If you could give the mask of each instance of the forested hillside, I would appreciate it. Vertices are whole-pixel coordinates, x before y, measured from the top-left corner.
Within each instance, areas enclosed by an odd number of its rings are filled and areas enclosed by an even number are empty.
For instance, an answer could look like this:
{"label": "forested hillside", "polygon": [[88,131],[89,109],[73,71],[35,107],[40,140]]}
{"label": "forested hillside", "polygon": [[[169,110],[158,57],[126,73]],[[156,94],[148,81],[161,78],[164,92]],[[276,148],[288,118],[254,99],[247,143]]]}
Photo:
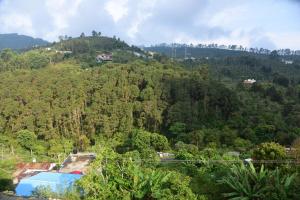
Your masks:
{"label": "forested hillside", "polygon": [[187,57],[203,58],[208,57],[220,57],[235,56],[246,55],[250,55],[253,53],[235,50],[212,48],[204,47],[206,48],[199,48],[195,47],[191,48],[187,44],[186,47],[182,46],[177,47],[165,46],[161,46],[145,47],[144,49],[148,51],[152,51],[160,53],[165,55],[168,56],[180,59]]}
{"label": "forested hillside", "polygon": [[0,34],[0,50],[8,48],[17,50],[20,49],[27,49],[31,48],[35,46],[44,46],[48,44],[48,42],[44,40],[30,37],[31,36],[19,35],[14,33],[12,34]]}
{"label": "forested hillside", "polygon": [[[229,56],[224,58],[220,58],[198,59],[193,61],[189,60],[182,61],[184,65],[189,68],[200,65],[208,65],[211,73],[212,77],[218,81],[224,81],[228,80],[231,82],[240,82],[244,80],[249,78],[253,78],[261,82],[269,81],[270,82],[281,80],[286,83],[283,85],[296,85],[300,80],[300,57],[296,56],[288,57],[284,57],[276,55],[273,56],[269,55],[246,55],[241,55],[237,56]],[[292,63],[287,64],[284,62],[288,62],[288,61]]]}
{"label": "forested hillside", "polygon": [[[296,160],[298,154],[292,156],[286,154],[284,146],[292,146],[299,149],[300,123],[300,92],[298,63],[285,67],[280,64],[280,58],[260,58],[249,56],[227,57],[219,59],[177,62],[156,54],[153,59],[147,53],[116,38],[104,37],[97,35],[63,40],[47,48],[40,48],[21,53],[16,53],[10,50],[3,50],[0,55],[0,142],[12,163],[17,159],[29,160],[34,157],[43,160],[58,161],[60,155],[67,154],[73,150],[84,151],[94,151],[99,154],[92,166],[93,170],[78,183],[83,190],[87,199],[227,199],[235,197],[244,197],[248,199],[294,199],[299,198],[297,190],[300,180],[296,166],[285,164],[287,160]],[[243,159],[250,157],[257,160],[281,160],[280,164],[270,164],[257,175],[255,170],[260,168],[259,162],[249,166],[243,165]],[[157,151],[166,151],[174,153],[174,164],[170,161],[160,162]],[[112,53],[113,61],[98,63],[95,59],[96,55],[103,52]],[[259,79],[257,83],[250,85],[241,84],[243,79],[241,74]],[[274,184],[275,179],[281,183],[289,180],[285,190]],[[256,187],[262,187],[261,193],[255,193]],[[238,157],[227,153],[233,151],[238,152]],[[2,181],[6,182],[10,175],[5,174]],[[284,163],[284,171],[277,167]],[[134,52],[138,52],[144,56],[135,56]],[[247,69],[245,74],[240,68]],[[0,162],[1,166],[10,167]],[[65,54],[61,51],[72,51]],[[258,181],[265,181],[263,185]],[[242,183],[238,186],[233,184]]]}
{"label": "forested hillside", "polygon": [[[210,77],[218,81],[239,82],[249,78],[253,78],[259,81],[272,81],[275,79],[285,79],[286,82],[293,84],[297,84],[300,80],[300,56],[286,53],[286,55],[280,55],[282,51],[268,51],[271,53],[258,53],[237,50],[221,49],[215,48],[179,47],[175,48],[160,46],[156,46],[154,47],[148,47],[144,49],[148,50],[158,52],[181,63],[187,68],[193,68],[199,66],[209,66],[209,70],[211,75]],[[176,54],[174,53],[176,48]]]}

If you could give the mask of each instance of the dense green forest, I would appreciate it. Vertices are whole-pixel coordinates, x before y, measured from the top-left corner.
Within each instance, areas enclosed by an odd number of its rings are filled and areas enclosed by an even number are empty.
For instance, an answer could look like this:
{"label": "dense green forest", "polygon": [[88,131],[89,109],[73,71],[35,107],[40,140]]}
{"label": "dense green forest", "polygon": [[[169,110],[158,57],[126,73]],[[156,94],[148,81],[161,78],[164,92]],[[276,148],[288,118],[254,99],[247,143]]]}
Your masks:
{"label": "dense green forest", "polygon": [[[179,61],[157,54],[152,58],[149,54],[116,38],[103,37],[100,33],[93,32],[93,36],[83,36],[76,38],[66,38],[45,48],[38,48],[20,53],[7,49],[0,52],[0,143],[5,155],[0,163],[1,190],[12,190],[9,179],[14,163],[21,160],[27,161],[33,159],[58,161],[58,154],[67,154],[73,150],[97,152],[97,158],[88,174],[78,182],[79,191],[72,191],[64,194],[66,199],[214,199],[299,199],[300,176],[296,173],[300,169],[296,164],[300,150],[300,102],[299,65],[297,60],[291,65],[284,65],[278,55],[266,56],[241,55],[218,58]],[[98,53],[112,53],[113,62],[97,63],[95,57]],[[174,153],[174,158],[160,162],[157,151]],[[257,78],[257,82],[251,85],[241,84],[245,78]],[[294,152],[287,154],[285,148],[293,146]],[[254,163],[244,163],[245,157],[254,159]],[[42,196],[50,193],[41,190],[36,193]],[[144,56],[136,56],[135,51]],[[61,51],[73,51],[66,54]],[[271,163],[263,163],[264,159]]]}

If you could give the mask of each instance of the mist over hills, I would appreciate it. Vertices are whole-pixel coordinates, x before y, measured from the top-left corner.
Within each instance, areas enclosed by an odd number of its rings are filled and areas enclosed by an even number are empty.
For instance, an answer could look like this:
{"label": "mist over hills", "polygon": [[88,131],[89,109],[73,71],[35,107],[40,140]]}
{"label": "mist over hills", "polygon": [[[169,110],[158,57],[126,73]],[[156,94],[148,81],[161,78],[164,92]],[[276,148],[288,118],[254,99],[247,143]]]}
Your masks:
{"label": "mist over hills", "polygon": [[35,46],[43,46],[49,44],[49,42],[39,38],[32,38],[34,37],[24,35],[20,35],[16,33],[10,33],[8,34],[0,34],[0,50],[7,48],[10,48],[15,50],[31,48]]}

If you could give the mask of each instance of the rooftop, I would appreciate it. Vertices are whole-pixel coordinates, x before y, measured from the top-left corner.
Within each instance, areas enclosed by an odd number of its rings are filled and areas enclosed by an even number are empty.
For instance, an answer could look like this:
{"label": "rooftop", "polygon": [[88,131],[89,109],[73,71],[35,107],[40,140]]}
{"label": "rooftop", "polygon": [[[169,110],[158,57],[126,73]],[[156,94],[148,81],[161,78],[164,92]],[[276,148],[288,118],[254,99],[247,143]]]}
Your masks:
{"label": "rooftop", "polygon": [[76,180],[80,179],[82,175],[74,174],[55,173],[53,172],[42,172],[38,174],[28,178],[22,179],[16,188],[16,195],[19,196],[31,196],[33,191],[38,187],[44,186],[45,187],[50,187],[50,189],[54,192],[60,192],[65,190],[69,188]]}
{"label": "rooftop", "polygon": [[44,171],[48,171],[52,169],[55,165],[54,163],[20,163],[16,165],[16,170],[13,174],[13,183],[16,184],[22,179],[28,177],[35,175],[40,172]]}
{"label": "rooftop", "polygon": [[246,84],[251,84],[256,83],[256,80],[254,79],[247,79],[242,82]]}
{"label": "rooftop", "polygon": [[80,171],[84,174],[87,170],[88,167],[90,163],[91,162],[96,158],[96,154],[92,153],[79,153],[75,154],[70,154],[67,159],[63,162],[61,169],[59,171],[63,173],[70,173],[74,171]]}

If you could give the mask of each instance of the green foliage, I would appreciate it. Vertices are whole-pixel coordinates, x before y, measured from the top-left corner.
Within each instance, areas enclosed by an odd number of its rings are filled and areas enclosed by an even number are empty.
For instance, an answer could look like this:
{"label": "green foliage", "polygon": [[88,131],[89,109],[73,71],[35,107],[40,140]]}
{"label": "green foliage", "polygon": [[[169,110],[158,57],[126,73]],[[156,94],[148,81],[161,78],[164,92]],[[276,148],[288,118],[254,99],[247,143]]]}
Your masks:
{"label": "green foliage", "polygon": [[273,82],[282,86],[287,87],[289,86],[289,79],[286,77],[282,75],[278,75],[274,77]]}
{"label": "green foliage", "polygon": [[26,65],[32,69],[36,69],[45,67],[48,63],[49,65],[49,59],[46,55],[41,53],[41,52],[30,51],[24,55],[25,59]]}
{"label": "green foliage", "polygon": [[250,149],[252,146],[252,145],[251,141],[240,138],[236,138],[233,143],[234,143],[234,148],[235,146],[236,150],[243,152],[245,152],[245,151]]}
{"label": "green foliage", "polygon": [[15,169],[14,167],[16,162],[15,160],[11,159],[7,159],[5,160],[1,160],[0,163],[0,191],[10,191],[14,189],[14,187],[12,179],[12,174]]}
{"label": "green foliage", "polygon": [[[0,73],[2,87],[0,89],[1,99],[0,106],[1,110],[0,121],[1,131],[10,134],[22,129],[27,129],[36,132],[39,138],[48,140],[61,137],[72,139],[77,149],[87,149],[93,137],[100,135],[111,137],[118,132],[130,133],[134,128],[141,128],[151,132],[160,132],[168,136],[174,137],[175,142],[180,140],[186,143],[191,143],[200,148],[210,145],[231,147],[235,146],[234,141],[239,137],[257,143],[275,140],[283,144],[290,144],[297,135],[294,130],[299,126],[297,105],[299,89],[295,87],[290,89],[269,84],[260,84],[261,89],[256,91],[232,88],[213,80],[209,80],[210,75],[205,67],[198,68],[191,70],[180,68],[179,64],[167,62],[164,64],[153,61],[144,61],[137,59],[126,64],[114,63],[107,63],[98,68],[89,68],[94,66],[96,51],[81,50],[86,53],[76,53],[70,58],[57,57],[57,54],[41,50],[35,50],[20,54],[16,54],[10,51],[2,51],[3,68],[24,69]],[[70,50],[74,42],[90,43],[93,48],[104,50],[118,48],[113,46],[107,47],[99,41],[107,40],[108,46],[114,44],[114,39],[104,38],[96,36],[62,41],[63,50]],[[88,69],[80,69],[84,62],[88,65]],[[97,47],[98,42],[105,46]],[[284,95],[289,90],[289,97]],[[52,65],[47,64],[51,59]],[[119,50],[120,53],[128,51]],[[34,70],[28,68],[39,68]]]}
{"label": "green foliage", "polygon": [[268,143],[263,143],[259,145],[254,149],[253,153],[253,157],[258,160],[281,160],[286,159],[287,155],[286,154],[285,148],[279,144],[277,143],[272,142]]}
{"label": "green foliage", "polygon": [[1,51],[0,57],[4,62],[8,62],[12,60],[14,60],[12,59],[16,56],[15,52],[14,52],[10,49],[5,49]]}
{"label": "green foliage", "polygon": [[78,38],[64,40],[54,46],[57,48],[61,48],[61,50],[72,50],[72,52],[76,55],[82,54],[85,53],[91,53],[97,51],[101,51],[105,50],[106,51],[110,51],[116,49],[130,49],[130,47],[124,42],[119,40],[119,39],[101,36],[97,35],[97,37],[93,36],[85,36],[84,33],[80,35],[82,36]]}
{"label": "green foliage", "polygon": [[33,150],[36,146],[37,141],[37,137],[35,133],[27,130],[22,130],[18,132],[17,133],[17,139],[20,145],[26,149],[31,150]]}
{"label": "green foliage", "polygon": [[73,144],[72,140],[68,140],[68,139],[61,138],[60,140],[51,139],[48,143],[49,147],[47,152],[49,156],[54,157],[58,159],[60,159],[60,157],[62,154],[66,155],[70,153],[73,149]]}
{"label": "green foliage", "polygon": [[39,186],[41,187],[37,187],[33,192],[33,196],[35,196],[39,198],[54,198],[58,195],[54,193],[51,190],[50,185],[49,187]]}
{"label": "green foliage", "polygon": [[170,148],[166,137],[157,133],[152,133],[142,130],[134,130],[132,133],[131,138],[129,142],[131,143],[133,149],[136,149],[141,151],[149,148],[153,148],[155,150],[160,151],[167,150]]}
{"label": "green foliage", "polygon": [[72,187],[64,191],[61,191],[57,193],[52,191],[50,187],[44,186],[40,186],[36,188],[35,189],[31,195],[40,199],[55,199],[72,200],[80,200],[81,198],[80,192],[74,187]]}
{"label": "green foliage", "polygon": [[221,183],[228,186],[232,191],[223,195],[229,199],[245,200],[258,199],[280,200],[279,199],[285,200],[292,199],[293,191],[291,191],[291,185],[296,175],[295,174],[289,175],[283,175],[278,168],[273,171],[265,170],[262,164],[260,170],[256,170],[254,166],[250,162],[250,166],[240,165],[234,165],[231,170],[229,174],[219,181]]}
{"label": "green foliage", "polygon": [[179,135],[183,133],[185,133],[187,128],[186,129],[186,124],[184,123],[177,122],[173,124],[172,124],[169,129],[170,132],[175,135]]}
{"label": "green foliage", "polygon": [[265,170],[263,166],[262,165],[260,169],[261,170],[257,171],[256,170],[252,164],[248,167],[244,165],[239,166],[237,165],[233,166],[228,176],[223,178],[220,182],[228,186],[232,189],[232,192],[225,194],[224,196],[229,198],[230,199],[238,199],[243,200],[243,199],[247,200],[254,199],[264,199],[266,198],[267,186],[267,181],[269,177],[269,173]]}
{"label": "green foliage", "polygon": [[[105,37],[93,30],[92,36],[82,35],[78,38],[60,37],[60,42],[52,45],[50,50],[41,48],[21,53],[5,50],[0,53],[0,143],[5,154],[13,156],[25,155],[24,160],[29,160],[29,151],[39,158],[60,162],[62,158],[74,149],[81,151],[95,151],[98,156],[87,175],[78,183],[84,191],[87,199],[195,199],[197,194],[199,199],[223,199],[221,193],[229,193],[230,197],[254,199],[263,198],[267,194],[274,199],[289,199],[291,193],[290,188],[295,186],[293,173],[295,169],[287,165],[279,171],[264,170],[258,171],[251,166],[236,166],[229,170],[233,163],[241,162],[238,156],[233,156],[227,152],[241,153],[242,157],[250,156],[252,146],[258,145],[253,152],[253,158],[260,160],[282,160],[286,158],[284,147],[270,141],[289,146],[295,138],[300,137],[300,88],[298,82],[298,65],[284,66],[278,57],[262,57],[254,55],[241,55],[235,51],[222,52],[220,58],[201,59],[194,61],[172,62],[168,57],[158,54],[152,59],[143,57],[147,53],[116,38]],[[97,64],[95,57],[103,52],[112,53],[113,62]],[[71,191],[58,197],[67,199],[78,199],[79,191]],[[174,153],[176,160],[157,157],[157,151]],[[240,83],[245,78],[255,78],[259,81],[251,86]],[[1,174],[1,181],[9,185],[11,169],[7,175]],[[40,196],[55,195],[44,189],[37,191]],[[198,55],[215,54],[213,49]],[[66,55],[61,51],[73,51]],[[222,184],[215,183],[222,178]],[[141,53],[141,57],[137,56],[136,52]]]}
{"label": "green foliage", "polygon": [[177,151],[178,152],[186,152],[191,154],[194,155],[198,153],[198,149],[197,146],[191,144],[187,144],[181,141],[180,141],[175,144],[175,148]]}
{"label": "green foliage", "polygon": [[190,160],[193,160],[195,158],[193,154],[192,154],[186,150],[182,149],[183,150],[179,150],[177,153],[175,158],[179,160],[188,160],[186,161]]}
{"label": "green foliage", "polygon": [[132,158],[125,155],[119,155],[108,149],[103,149],[95,161],[91,170],[88,175],[85,176],[80,180],[78,184],[84,191],[86,199],[132,199],[196,199],[196,197],[189,188],[189,178],[179,173],[175,172],[162,171],[157,169],[143,168],[139,163],[135,162]]}

